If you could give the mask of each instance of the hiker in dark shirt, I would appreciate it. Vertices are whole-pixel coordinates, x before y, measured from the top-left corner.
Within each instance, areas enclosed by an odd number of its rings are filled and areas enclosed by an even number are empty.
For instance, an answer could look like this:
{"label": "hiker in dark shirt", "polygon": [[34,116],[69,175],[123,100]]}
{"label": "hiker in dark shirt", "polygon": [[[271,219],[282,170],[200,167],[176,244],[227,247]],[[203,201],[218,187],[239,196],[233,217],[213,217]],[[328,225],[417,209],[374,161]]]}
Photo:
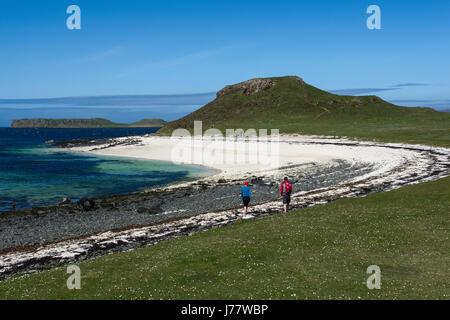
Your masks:
{"label": "hiker in dark shirt", "polygon": [[284,209],[284,213],[287,213],[288,211],[291,198],[290,198],[292,191],[292,184],[289,182],[287,176],[286,178],[285,176],[284,181],[281,185],[281,187],[280,191],[283,201]]}
{"label": "hiker in dark shirt", "polygon": [[243,201],[244,207],[244,217],[246,216],[249,203],[251,200],[251,191],[249,186],[248,185],[248,181],[246,181],[245,180],[244,185],[241,189],[241,196]]}

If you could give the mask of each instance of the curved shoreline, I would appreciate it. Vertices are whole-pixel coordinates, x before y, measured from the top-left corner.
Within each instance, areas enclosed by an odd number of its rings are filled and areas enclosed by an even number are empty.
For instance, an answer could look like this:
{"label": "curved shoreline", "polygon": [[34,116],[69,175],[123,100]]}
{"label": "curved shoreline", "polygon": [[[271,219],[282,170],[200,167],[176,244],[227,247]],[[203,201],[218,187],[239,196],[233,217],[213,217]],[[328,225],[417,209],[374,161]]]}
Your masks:
{"label": "curved shoreline", "polygon": [[[117,252],[150,245],[160,241],[210,228],[235,222],[239,217],[240,210],[238,206],[222,204],[222,209],[203,211],[195,205],[196,214],[166,215],[166,219],[149,224],[136,226],[130,225],[121,229],[102,231],[89,235],[31,247],[17,247],[7,252],[3,252],[0,258],[0,277],[32,269],[39,270],[47,267],[53,263],[75,261],[111,252]],[[376,192],[392,190],[407,185],[438,179],[449,175],[450,149],[400,144],[382,144],[367,142],[358,142],[346,140],[334,140],[300,139],[288,137],[282,142],[293,143],[305,143],[309,145],[342,146],[349,148],[370,147],[399,150],[398,163],[394,166],[381,162],[380,166],[374,166],[370,172],[364,172],[364,166],[360,174],[335,184],[321,186],[297,192],[292,197],[292,205],[294,209],[326,203],[345,197],[357,197]],[[148,192],[163,192],[168,189],[178,192],[184,192],[190,188],[199,192],[198,197],[202,198],[202,187],[211,192],[218,192],[222,188],[239,188],[241,179],[233,180],[233,175],[229,175],[225,183],[218,183],[217,179],[223,179],[223,174],[214,179],[208,178],[183,185],[176,185],[165,188],[157,188]],[[268,198],[250,207],[255,218],[260,218],[280,212],[280,204],[276,195],[273,199]],[[268,174],[255,177],[258,188],[271,190],[274,176]],[[287,167],[277,174],[293,174],[301,172]],[[357,169],[358,161],[346,168]],[[334,173],[329,171],[324,171],[325,177]],[[181,197],[181,203],[192,202],[192,200],[187,201]],[[124,195],[125,200],[133,195]]]}
{"label": "curved shoreline", "polygon": [[[184,216],[191,216],[196,214],[236,207],[241,205],[239,194],[242,180],[225,180],[219,177],[213,178],[209,176],[202,179],[149,189],[144,191],[112,196],[107,196],[90,199],[95,203],[95,207],[85,210],[77,203],[40,207],[7,213],[0,216],[0,253],[6,249],[16,247],[42,245],[47,243],[113,229],[122,228],[132,225],[146,225]],[[298,189],[309,190],[332,185],[338,181],[336,179],[327,181],[307,181],[312,177],[318,177],[338,172],[338,180],[354,178],[355,174],[353,164],[342,162],[337,162],[332,166],[311,168],[312,164],[287,169],[292,174],[296,172],[301,173],[308,169],[311,175],[301,178],[296,184]],[[250,184],[254,187],[253,204],[278,199],[278,181],[273,178],[261,176],[255,176],[250,178]]]}
{"label": "curved shoreline", "polygon": [[[194,164],[188,164],[187,166],[195,168],[200,168],[205,171],[210,171],[211,174],[202,175],[197,177],[191,177],[187,176],[189,179],[184,179],[180,181],[173,181],[166,184],[158,185],[147,188],[129,193],[125,194],[130,194],[142,192],[159,188],[166,188],[172,186],[179,186],[201,180],[207,178],[212,178],[222,172],[220,170],[213,167],[209,167],[204,165]],[[104,157],[118,159],[124,159],[146,161],[152,161],[165,163],[169,163],[174,164],[168,160],[159,160],[144,158],[133,157],[121,155],[107,155],[97,154],[89,152],[81,151],[74,149],[68,149],[66,151],[87,156]],[[114,195],[105,195],[101,197],[116,196]],[[116,195],[121,195],[120,193]]]}

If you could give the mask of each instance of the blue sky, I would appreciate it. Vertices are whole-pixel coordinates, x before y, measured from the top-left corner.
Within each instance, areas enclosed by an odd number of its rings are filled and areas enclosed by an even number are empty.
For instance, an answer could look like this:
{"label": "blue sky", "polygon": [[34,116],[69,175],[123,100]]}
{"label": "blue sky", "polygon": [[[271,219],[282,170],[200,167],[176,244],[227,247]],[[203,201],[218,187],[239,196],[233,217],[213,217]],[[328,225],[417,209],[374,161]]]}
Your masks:
{"label": "blue sky", "polygon": [[[177,94],[214,92],[226,85],[257,77],[292,75],[301,76],[305,81],[322,89],[359,94],[373,93],[391,101],[410,101],[406,105],[422,105],[433,103],[442,107],[450,106],[450,1],[363,1],[357,0],[335,1],[265,1],[214,1],[185,1],[163,0],[159,1],[39,0],[0,0],[0,99],[22,99],[76,96]],[[76,3],[81,9],[82,30],[67,30],[66,25],[66,7]],[[381,9],[381,30],[370,30],[366,27],[367,7],[376,3]],[[2,103],[0,108],[20,108],[14,104]]]}

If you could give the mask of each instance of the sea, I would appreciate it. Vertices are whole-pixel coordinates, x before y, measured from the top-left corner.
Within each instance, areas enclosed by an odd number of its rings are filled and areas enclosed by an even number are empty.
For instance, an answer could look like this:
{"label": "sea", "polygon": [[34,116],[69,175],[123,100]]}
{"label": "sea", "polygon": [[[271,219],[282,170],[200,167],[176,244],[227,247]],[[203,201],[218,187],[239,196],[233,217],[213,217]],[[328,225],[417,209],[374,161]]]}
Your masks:
{"label": "sea", "polygon": [[139,160],[117,157],[97,156],[82,154],[51,146],[47,141],[63,141],[75,139],[87,139],[110,138],[134,135],[142,135],[156,132],[156,128],[106,128],[84,129],[34,129],[0,128],[0,212],[26,208],[56,204],[64,198],[68,198],[72,201],[77,201],[84,198],[128,193],[178,182],[193,180],[212,174],[211,169],[198,166],[174,164],[170,162],[146,160]]}

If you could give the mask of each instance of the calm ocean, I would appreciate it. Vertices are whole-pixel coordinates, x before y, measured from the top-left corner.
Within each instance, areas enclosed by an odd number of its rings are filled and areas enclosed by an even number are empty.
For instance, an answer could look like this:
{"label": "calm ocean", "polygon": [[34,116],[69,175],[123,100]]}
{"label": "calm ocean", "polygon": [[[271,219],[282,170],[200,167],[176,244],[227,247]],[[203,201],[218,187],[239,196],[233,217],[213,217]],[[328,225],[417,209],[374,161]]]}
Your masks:
{"label": "calm ocean", "polygon": [[93,139],[145,134],[155,132],[153,128],[64,129],[22,129],[0,128],[0,211],[10,210],[14,207],[18,209],[59,203],[63,197],[67,197],[75,201],[84,197],[93,197],[138,191],[147,188],[174,182],[194,179],[212,173],[207,169],[196,166],[175,165],[169,162],[138,160],[123,158],[93,156],[69,152],[65,150],[49,146],[44,142],[49,140],[60,141],[85,138]]}

